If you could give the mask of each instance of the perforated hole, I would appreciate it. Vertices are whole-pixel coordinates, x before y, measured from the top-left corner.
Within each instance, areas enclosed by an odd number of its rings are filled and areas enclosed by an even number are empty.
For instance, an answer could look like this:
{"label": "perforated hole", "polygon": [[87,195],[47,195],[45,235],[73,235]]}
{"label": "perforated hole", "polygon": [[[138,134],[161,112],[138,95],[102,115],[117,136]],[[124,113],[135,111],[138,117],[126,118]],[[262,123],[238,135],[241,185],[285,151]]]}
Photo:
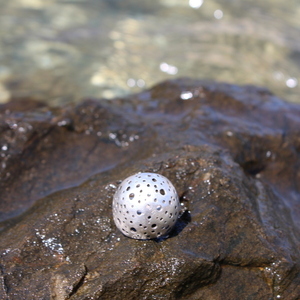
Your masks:
{"label": "perforated hole", "polygon": [[129,194],[129,198],[131,201],[134,197],[135,196],[134,193],[130,193],[132,194]]}
{"label": "perforated hole", "polygon": [[164,189],[160,189],[160,193],[161,195],[165,195],[165,190]]}

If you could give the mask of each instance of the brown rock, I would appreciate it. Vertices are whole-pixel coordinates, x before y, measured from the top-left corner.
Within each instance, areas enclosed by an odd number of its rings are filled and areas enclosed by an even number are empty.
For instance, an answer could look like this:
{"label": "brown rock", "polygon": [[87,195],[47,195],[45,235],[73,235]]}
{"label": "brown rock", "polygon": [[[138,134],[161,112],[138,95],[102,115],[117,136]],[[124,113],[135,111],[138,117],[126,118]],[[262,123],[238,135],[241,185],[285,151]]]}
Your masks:
{"label": "brown rock", "polygon": [[[300,293],[299,213],[300,159],[300,106],[281,101],[265,89],[247,86],[243,87],[188,79],[182,79],[162,83],[147,91],[124,99],[107,100],[87,100],[75,107],[51,108],[36,103],[26,104],[26,110],[19,100],[1,107],[1,203],[2,231],[0,235],[0,299],[223,299],[299,299]],[[121,180],[137,171],[150,171],[163,174],[173,182],[186,209],[168,238],[144,241],[128,239],[118,231],[112,221],[111,202],[116,187]]]}

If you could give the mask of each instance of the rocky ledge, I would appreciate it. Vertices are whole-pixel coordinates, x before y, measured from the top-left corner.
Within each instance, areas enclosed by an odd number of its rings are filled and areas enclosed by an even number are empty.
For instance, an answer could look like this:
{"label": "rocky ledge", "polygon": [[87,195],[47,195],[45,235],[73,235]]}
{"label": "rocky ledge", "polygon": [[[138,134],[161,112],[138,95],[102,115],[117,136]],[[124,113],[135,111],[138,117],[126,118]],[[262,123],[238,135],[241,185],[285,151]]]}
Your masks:
{"label": "rocky ledge", "polygon": [[[300,299],[300,106],[279,99],[267,90],[251,86],[239,86],[187,79],[181,79],[162,83],[139,94],[122,99],[106,100],[88,99],[76,105],[54,108],[30,99],[14,100],[0,107],[1,180],[0,225],[0,299],[69,299],[73,300],[94,299],[190,299],[228,300],[237,299]],[[112,219],[112,197],[121,180],[139,171],[160,173],[170,179],[178,191],[184,212],[168,237],[157,240],[136,240],[125,237],[116,228]]]}

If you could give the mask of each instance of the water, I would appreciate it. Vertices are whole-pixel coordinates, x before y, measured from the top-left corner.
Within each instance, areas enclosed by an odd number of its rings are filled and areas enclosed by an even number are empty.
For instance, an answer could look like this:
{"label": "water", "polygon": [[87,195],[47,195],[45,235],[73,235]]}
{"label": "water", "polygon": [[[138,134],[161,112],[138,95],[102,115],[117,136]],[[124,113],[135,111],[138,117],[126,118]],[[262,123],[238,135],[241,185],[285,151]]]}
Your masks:
{"label": "water", "polygon": [[12,97],[20,97],[29,96],[45,100],[54,105],[69,102],[76,102],[85,97],[109,98],[139,91],[165,79],[181,77],[205,78],[239,84],[252,84],[267,87],[281,97],[289,101],[300,102],[300,0],[268,0],[263,1],[237,0],[218,1],[210,0],[153,0],[149,1],[129,0],[71,0],[67,1],[39,0],[0,0],[0,102],[8,101]]}

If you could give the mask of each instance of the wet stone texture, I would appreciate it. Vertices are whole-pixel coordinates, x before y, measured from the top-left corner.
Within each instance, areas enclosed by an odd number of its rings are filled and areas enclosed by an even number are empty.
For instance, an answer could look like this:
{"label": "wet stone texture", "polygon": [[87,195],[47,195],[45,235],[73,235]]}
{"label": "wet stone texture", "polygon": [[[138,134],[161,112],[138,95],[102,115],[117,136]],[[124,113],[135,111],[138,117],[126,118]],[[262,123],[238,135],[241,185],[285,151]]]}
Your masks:
{"label": "wet stone texture", "polygon": [[[188,79],[163,82],[148,91],[123,99],[107,100],[86,100],[75,106],[51,108],[42,103],[26,99],[13,101],[0,107],[1,178],[0,288],[0,299],[70,299],[74,300],[101,299],[214,299],[218,300],[247,299],[300,299],[300,190],[300,106],[282,101],[265,89],[247,86],[243,87]],[[139,171],[159,173],[169,178],[178,191],[184,212],[169,237],[156,240],[136,240],[125,237],[117,229],[112,220],[112,197],[121,180]]]}

